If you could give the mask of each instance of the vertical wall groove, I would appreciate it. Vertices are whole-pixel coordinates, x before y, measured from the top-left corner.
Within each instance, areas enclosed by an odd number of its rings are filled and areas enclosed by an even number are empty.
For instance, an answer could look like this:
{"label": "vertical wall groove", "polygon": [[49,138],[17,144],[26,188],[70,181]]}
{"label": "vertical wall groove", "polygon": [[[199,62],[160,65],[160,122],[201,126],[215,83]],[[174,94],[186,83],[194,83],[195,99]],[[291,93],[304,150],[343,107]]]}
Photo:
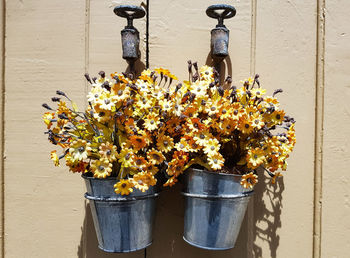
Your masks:
{"label": "vertical wall groove", "polygon": [[149,7],[150,1],[148,0],[146,2],[146,67],[148,70],[149,66],[149,12],[150,8]]}
{"label": "vertical wall groove", "polygon": [[314,193],[314,215],[313,250],[313,258],[320,258],[321,256],[322,213],[322,166],[323,144],[323,138],[324,100],[324,61],[325,53],[325,0],[318,0],[317,5],[317,41],[316,50],[316,94],[315,135],[315,150]]}
{"label": "vertical wall groove", "polygon": [[[89,51],[90,31],[90,0],[85,0],[85,69],[84,67],[85,73],[89,73]],[[82,231],[83,236],[82,247],[83,257],[86,257],[87,243],[87,233],[86,231],[88,227],[87,223],[88,223],[86,219],[84,219],[83,232]],[[85,79],[85,88],[84,86],[85,97],[88,93],[88,83]],[[85,215],[86,213],[88,208],[86,199],[85,201],[84,199]],[[88,102],[84,101],[85,108],[87,107],[87,103]]]}
{"label": "vertical wall groove", "polygon": [[[250,56],[250,74],[252,77],[255,73],[256,59],[256,29],[257,23],[256,25],[257,18],[256,20],[257,12],[257,0],[251,0],[251,34],[250,39],[251,37]],[[254,236],[255,233],[254,230],[255,225],[254,224],[254,203],[253,201],[254,195],[249,203],[247,215],[248,221],[247,245],[247,257],[251,258],[253,256],[253,252],[250,251],[253,250]]]}
{"label": "vertical wall groove", "polygon": [[1,18],[1,23],[0,21],[1,27],[0,37],[1,43],[1,74],[0,76],[1,80],[0,85],[1,83],[0,110],[0,117],[1,121],[0,128],[0,139],[1,143],[0,152],[0,167],[1,173],[0,177],[1,207],[0,206],[1,214],[0,222],[1,224],[1,257],[5,257],[5,218],[4,213],[5,213],[4,209],[5,205],[4,198],[4,157],[5,153],[4,134],[4,126],[5,122],[4,118],[5,110],[5,44],[6,22],[6,1],[2,0],[0,4]]}
{"label": "vertical wall groove", "polygon": [[256,25],[257,5],[257,0],[251,0],[251,42],[250,61],[250,74],[253,75],[255,74],[256,53]]}

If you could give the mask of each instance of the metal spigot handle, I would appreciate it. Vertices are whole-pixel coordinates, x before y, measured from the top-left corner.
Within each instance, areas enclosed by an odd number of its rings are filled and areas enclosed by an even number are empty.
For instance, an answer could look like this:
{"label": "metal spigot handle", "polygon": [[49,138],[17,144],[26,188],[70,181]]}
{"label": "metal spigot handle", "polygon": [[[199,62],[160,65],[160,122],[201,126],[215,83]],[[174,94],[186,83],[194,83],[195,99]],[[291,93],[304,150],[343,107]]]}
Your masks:
{"label": "metal spigot handle", "polygon": [[[212,5],[207,8],[206,13],[209,17],[216,19],[218,19],[218,25],[217,23],[216,27],[225,27],[225,25],[223,23],[224,19],[228,19],[234,17],[236,14],[236,10],[233,6],[225,4],[215,4],[217,5]],[[216,11],[222,11],[221,13]]]}
{"label": "metal spigot handle", "polygon": [[144,17],[146,13],[144,9],[138,6],[132,5],[119,5],[121,6],[116,6],[114,9],[114,13],[118,16],[122,17],[127,19],[127,24],[126,28],[134,28],[133,25],[133,21],[134,19],[138,19]]}

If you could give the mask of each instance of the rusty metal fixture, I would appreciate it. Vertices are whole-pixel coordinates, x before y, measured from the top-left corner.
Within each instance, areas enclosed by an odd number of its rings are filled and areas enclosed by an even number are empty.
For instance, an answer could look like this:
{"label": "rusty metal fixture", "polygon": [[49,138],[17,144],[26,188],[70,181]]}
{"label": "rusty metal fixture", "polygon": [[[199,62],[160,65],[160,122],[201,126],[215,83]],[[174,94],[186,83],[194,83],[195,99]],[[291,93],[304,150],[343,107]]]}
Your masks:
{"label": "rusty metal fixture", "polygon": [[139,36],[139,32],[133,25],[133,20],[138,19],[144,17],[146,13],[144,9],[140,7],[132,5],[121,5],[114,8],[114,12],[116,15],[127,19],[127,25],[121,32],[122,39],[123,59],[126,59],[131,66],[140,56],[139,44],[140,40]]}
{"label": "rusty metal fixture", "polygon": [[224,19],[233,18],[236,14],[236,10],[233,6],[224,4],[219,4],[215,5],[212,5],[207,8],[206,13],[209,17],[213,18],[218,19],[218,23],[215,28],[211,30],[211,46],[212,56],[214,60],[218,61],[222,61],[228,54],[229,31],[223,23]]}

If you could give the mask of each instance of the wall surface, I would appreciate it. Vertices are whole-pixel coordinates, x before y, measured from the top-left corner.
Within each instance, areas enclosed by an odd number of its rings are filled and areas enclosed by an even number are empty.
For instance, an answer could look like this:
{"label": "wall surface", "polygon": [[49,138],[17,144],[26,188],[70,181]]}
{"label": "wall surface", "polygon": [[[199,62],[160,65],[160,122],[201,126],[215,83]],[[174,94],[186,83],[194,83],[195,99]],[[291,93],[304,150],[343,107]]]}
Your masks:
{"label": "wall surface", "polygon": [[53,167],[48,157],[52,147],[42,133],[44,128],[41,118],[43,111],[41,104],[49,101],[57,89],[64,91],[82,107],[86,106],[85,97],[88,87],[83,78],[85,71],[96,75],[101,69],[108,73],[128,70],[126,62],[122,59],[120,33],[127,21],[113,14],[113,6],[120,4],[137,4],[149,8],[149,17],[133,22],[140,32],[141,57],[136,69],[141,70],[149,63],[150,68],[163,67],[169,69],[180,78],[187,78],[187,60],[198,61],[199,65],[212,64],[210,53],[210,30],[215,27],[216,21],[206,16],[205,9],[217,1],[153,0],[144,1],[78,0],[0,0],[0,94],[0,152],[3,157],[0,163],[0,212],[1,257],[77,257],[81,258],[110,257],[148,258],[169,257],[221,257],[283,257],[346,258],[350,250],[350,178],[347,165],[349,161],[350,95],[350,2],[343,0],[283,0],[219,1],[236,6],[237,16],[224,22],[230,30],[229,55],[221,67],[225,75],[231,75],[236,86],[243,79],[258,73],[262,84],[270,94],[277,88],[285,90],[279,97],[287,113],[293,114],[296,120],[297,144],[289,160],[288,170],[278,184],[265,186],[263,182],[268,179],[261,175],[254,196],[250,202],[235,248],[227,251],[213,252],[192,247],[182,240],[183,220],[183,203],[179,185],[164,191],[159,198],[153,244],[147,249],[128,254],[107,254],[98,249],[89,204],[83,198],[85,189],[80,175],[68,173],[66,166]]}

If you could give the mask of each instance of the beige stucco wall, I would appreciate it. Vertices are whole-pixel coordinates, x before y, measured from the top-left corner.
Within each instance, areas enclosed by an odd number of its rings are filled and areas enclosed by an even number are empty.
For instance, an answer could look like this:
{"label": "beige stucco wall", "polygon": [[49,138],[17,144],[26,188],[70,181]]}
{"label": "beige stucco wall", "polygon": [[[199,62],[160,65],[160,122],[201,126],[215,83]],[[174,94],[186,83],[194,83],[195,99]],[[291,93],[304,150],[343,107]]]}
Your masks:
{"label": "beige stucco wall", "polygon": [[[343,0],[287,0],[219,1],[235,5],[237,16],[224,22],[230,30],[230,55],[225,62],[225,74],[231,74],[235,82],[259,72],[263,86],[271,93],[275,88],[284,88],[284,93],[279,96],[287,111],[297,119],[297,145],[289,160],[289,167],[281,184],[265,187],[260,183],[250,204],[235,248],[229,251],[215,252],[201,250],[188,245],[182,240],[183,216],[183,204],[179,186],[164,191],[159,198],[153,245],[147,248],[147,257],[324,257],[347,257],[350,250],[349,174],[346,167],[349,160],[350,96],[350,46],[350,2]],[[89,206],[82,197],[85,191],[81,177],[69,173],[65,167],[54,168],[48,158],[51,147],[43,133],[42,112],[41,103],[47,102],[57,89],[65,91],[83,108],[87,86],[82,76],[86,70],[96,74],[100,69],[108,72],[123,71],[128,68],[121,56],[120,31],[127,22],[113,14],[111,0],[7,0],[0,0],[0,49],[1,53],[0,76],[1,89],[0,108],[0,151],[4,158],[0,164],[1,171],[0,198],[1,250],[4,257],[145,257],[144,251],[127,254],[105,254],[98,249]],[[205,8],[217,1],[149,0],[149,62],[151,68],[162,66],[168,68],[180,78],[186,78],[186,60],[196,60],[201,64],[210,63],[210,31],[217,23],[205,15]],[[140,68],[146,63],[146,18],[134,22],[142,38]],[[121,3],[142,3],[135,1],[115,1]]]}

